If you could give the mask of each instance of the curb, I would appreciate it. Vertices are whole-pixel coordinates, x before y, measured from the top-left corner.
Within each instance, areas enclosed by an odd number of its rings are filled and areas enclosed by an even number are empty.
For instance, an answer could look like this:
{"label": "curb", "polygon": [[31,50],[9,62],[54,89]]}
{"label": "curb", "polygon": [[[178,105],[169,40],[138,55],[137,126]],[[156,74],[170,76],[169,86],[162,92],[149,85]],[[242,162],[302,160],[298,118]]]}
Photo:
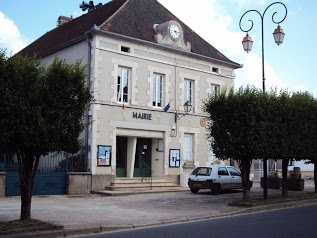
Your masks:
{"label": "curb", "polygon": [[140,194],[150,194],[161,193],[180,192],[188,191],[188,188],[187,190],[183,189],[179,188],[181,189],[173,190],[165,190],[167,189],[161,190],[157,189],[149,190],[143,190],[125,191],[112,191],[108,190],[94,191],[90,191],[90,194],[94,194],[102,196],[124,196]]}

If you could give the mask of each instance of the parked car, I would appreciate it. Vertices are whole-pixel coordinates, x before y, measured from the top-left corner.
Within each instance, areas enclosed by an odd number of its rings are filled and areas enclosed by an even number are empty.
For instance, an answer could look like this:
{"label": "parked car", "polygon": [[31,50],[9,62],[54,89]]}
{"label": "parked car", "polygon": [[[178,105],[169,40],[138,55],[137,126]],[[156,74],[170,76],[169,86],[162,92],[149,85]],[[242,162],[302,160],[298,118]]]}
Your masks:
{"label": "parked car", "polygon": [[[212,165],[208,166],[202,166],[195,168],[189,177],[188,182],[189,187],[192,193],[197,193],[201,189],[211,189],[213,194],[219,194],[221,190],[230,189],[242,189],[242,181],[241,174],[238,170],[231,166],[217,165]],[[250,189],[252,186],[254,181],[250,181]]]}

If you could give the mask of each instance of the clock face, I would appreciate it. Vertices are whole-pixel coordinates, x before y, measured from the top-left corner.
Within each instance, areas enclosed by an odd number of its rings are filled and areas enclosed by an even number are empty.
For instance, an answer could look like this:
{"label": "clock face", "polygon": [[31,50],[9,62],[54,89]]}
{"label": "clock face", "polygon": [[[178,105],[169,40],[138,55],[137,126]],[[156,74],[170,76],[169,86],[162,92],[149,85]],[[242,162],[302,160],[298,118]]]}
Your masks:
{"label": "clock face", "polygon": [[170,36],[174,39],[178,39],[180,36],[180,30],[178,26],[176,25],[171,25],[169,29]]}

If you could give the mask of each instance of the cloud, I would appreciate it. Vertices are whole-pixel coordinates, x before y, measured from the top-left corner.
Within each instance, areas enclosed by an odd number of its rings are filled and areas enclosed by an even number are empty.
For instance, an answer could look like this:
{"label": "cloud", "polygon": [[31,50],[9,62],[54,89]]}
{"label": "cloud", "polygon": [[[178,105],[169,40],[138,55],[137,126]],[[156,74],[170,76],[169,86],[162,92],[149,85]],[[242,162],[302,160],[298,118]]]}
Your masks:
{"label": "cloud", "polygon": [[23,38],[18,28],[12,20],[11,20],[1,12],[0,13],[0,48],[2,49],[6,49],[8,54],[14,54],[21,50],[22,49],[28,44],[27,40]]}

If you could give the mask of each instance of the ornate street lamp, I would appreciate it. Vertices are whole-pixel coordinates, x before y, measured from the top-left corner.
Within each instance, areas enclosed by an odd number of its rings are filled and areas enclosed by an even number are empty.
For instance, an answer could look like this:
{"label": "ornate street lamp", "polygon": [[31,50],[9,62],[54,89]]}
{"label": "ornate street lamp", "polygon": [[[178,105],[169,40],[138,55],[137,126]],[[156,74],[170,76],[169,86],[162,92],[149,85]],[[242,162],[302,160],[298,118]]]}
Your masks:
{"label": "ornate street lamp", "polygon": [[285,5],[283,3],[279,2],[274,2],[268,6],[262,14],[259,11],[255,10],[249,10],[244,13],[240,19],[239,25],[241,30],[244,32],[246,32],[246,36],[244,37],[242,42],[243,46],[244,49],[247,53],[251,51],[253,42],[251,37],[250,37],[248,33],[253,27],[253,21],[249,19],[248,21],[250,21],[251,25],[249,29],[244,30],[241,25],[242,20],[244,16],[250,12],[254,12],[258,13],[261,19],[262,39],[262,69],[263,93],[265,90],[265,83],[264,62],[264,33],[263,35],[264,27],[264,22],[263,22],[266,11],[273,5],[278,4],[282,5],[285,9],[285,14],[284,18],[280,21],[276,21],[275,22],[274,17],[277,12],[274,12],[272,16],[272,20],[275,24],[279,24],[278,25],[273,34],[275,42],[279,45],[282,44],[285,35],[282,29],[281,27],[280,29],[279,23],[283,22],[287,15],[287,9]]}
{"label": "ornate street lamp", "polygon": [[188,101],[186,101],[183,106],[184,108],[184,110],[185,114],[179,114],[176,110],[175,119],[175,123],[183,117],[190,112],[191,112],[192,108],[192,104]]}
{"label": "ornate street lamp", "polygon": [[[282,5],[285,9],[285,16],[280,21],[276,21],[275,22],[274,17],[277,12],[272,13],[272,21],[276,24],[278,25],[273,34],[275,43],[278,45],[282,44],[285,35],[282,29],[279,24],[284,21],[287,15],[287,9],[285,5],[283,3],[279,2],[275,2],[271,4],[264,10],[263,14],[256,10],[249,10],[244,13],[240,19],[239,25],[241,30],[246,33],[246,35],[243,39],[242,43],[244,49],[247,53],[251,51],[253,42],[251,37],[248,35],[249,31],[253,28],[253,21],[249,19],[248,21],[251,22],[251,27],[245,30],[241,28],[241,22],[244,16],[250,12],[254,12],[258,13],[261,19],[262,41],[262,84],[263,94],[265,91],[265,79],[264,58],[264,33],[263,35],[264,27],[264,22],[263,22],[266,11],[273,5],[278,4]],[[267,159],[263,157],[263,168],[264,186],[263,195],[264,199],[267,199]]]}

